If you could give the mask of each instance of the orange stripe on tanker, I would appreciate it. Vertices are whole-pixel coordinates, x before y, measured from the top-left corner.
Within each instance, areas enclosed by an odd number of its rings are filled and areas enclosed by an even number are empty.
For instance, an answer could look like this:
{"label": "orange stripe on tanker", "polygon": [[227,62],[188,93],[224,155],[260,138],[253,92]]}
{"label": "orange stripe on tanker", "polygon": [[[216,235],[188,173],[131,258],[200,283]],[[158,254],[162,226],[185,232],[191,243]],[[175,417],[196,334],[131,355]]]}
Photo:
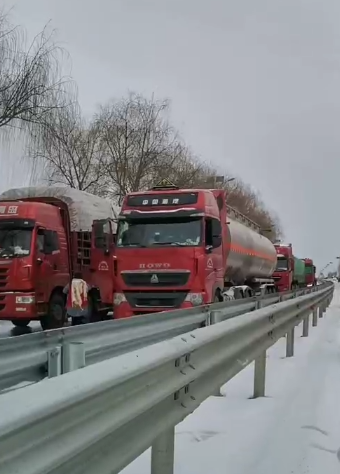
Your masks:
{"label": "orange stripe on tanker", "polygon": [[262,258],[269,261],[274,262],[276,261],[276,258],[272,256],[246,248],[240,245],[236,244],[231,244],[230,246],[230,250],[236,252],[236,253],[240,253],[251,256]]}

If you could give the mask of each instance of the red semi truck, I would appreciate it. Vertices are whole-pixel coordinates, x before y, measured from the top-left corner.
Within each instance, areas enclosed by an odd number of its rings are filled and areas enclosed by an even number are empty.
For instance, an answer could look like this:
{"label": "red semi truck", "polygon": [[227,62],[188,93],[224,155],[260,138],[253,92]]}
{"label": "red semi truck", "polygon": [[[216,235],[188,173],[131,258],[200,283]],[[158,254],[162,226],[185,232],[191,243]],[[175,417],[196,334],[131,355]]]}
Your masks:
{"label": "red semi truck", "polygon": [[304,259],[305,263],[305,272],[306,286],[315,286],[316,284],[316,267],[315,267],[312,259],[306,258]]}
{"label": "red semi truck", "polygon": [[292,244],[285,245],[280,243],[275,245],[277,256],[277,265],[273,276],[276,283],[277,290],[280,292],[293,290],[297,288],[303,288],[308,286],[312,286],[316,284],[315,271],[315,267],[311,259],[300,259],[294,256],[292,246]]}
{"label": "red semi truck", "polygon": [[81,272],[83,277],[92,287],[89,296],[90,307],[93,315],[104,317],[112,308],[113,280],[113,257],[115,225],[112,220],[116,217],[116,213],[110,202],[85,192],[61,187],[31,187],[10,190],[0,194],[0,320],[11,320],[15,326],[27,326],[31,320],[40,320],[43,329],[49,329],[63,326],[65,319],[65,298],[62,291],[75,272]]}
{"label": "red semi truck", "polygon": [[182,190],[166,180],[164,180],[149,191],[128,194],[124,199],[118,223],[114,268],[115,283],[114,304],[114,313],[116,318],[122,318],[140,314],[182,308],[188,308],[206,303],[222,301],[226,290],[237,298],[250,296],[259,291],[275,292],[275,283],[271,277],[277,262],[275,247],[267,238],[260,234],[258,226],[241,214],[226,205],[226,192],[222,190],[193,189]]}
{"label": "red semi truck", "polygon": [[279,292],[290,291],[293,287],[293,279],[294,259],[293,255],[292,244],[285,245],[277,244],[275,246],[277,254],[277,266],[273,275],[273,277],[276,283],[277,289]]}

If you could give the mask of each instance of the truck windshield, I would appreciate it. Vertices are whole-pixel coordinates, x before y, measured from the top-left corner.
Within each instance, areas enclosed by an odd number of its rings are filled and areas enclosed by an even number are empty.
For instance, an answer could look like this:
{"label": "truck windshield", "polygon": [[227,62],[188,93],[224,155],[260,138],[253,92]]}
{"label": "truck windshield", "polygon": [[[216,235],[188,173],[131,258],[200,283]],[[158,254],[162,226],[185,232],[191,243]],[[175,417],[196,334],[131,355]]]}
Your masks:
{"label": "truck windshield", "polygon": [[277,260],[276,271],[280,272],[281,271],[287,271],[289,269],[288,264],[288,259],[283,257],[279,257]]}
{"label": "truck windshield", "polygon": [[171,217],[159,219],[154,218],[150,219],[141,219],[121,220],[118,225],[117,242],[117,247],[138,247],[183,246],[199,246],[202,241],[202,218],[187,218]]}
{"label": "truck windshield", "polygon": [[305,273],[308,274],[312,274],[314,273],[314,269],[313,266],[307,266],[306,264],[305,269]]}
{"label": "truck windshield", "polygon": [[31,250],[32,229],[15,228],[12,226],[8,228],[0,226],[0,258],[13,257],[21,257],[29,255]]}

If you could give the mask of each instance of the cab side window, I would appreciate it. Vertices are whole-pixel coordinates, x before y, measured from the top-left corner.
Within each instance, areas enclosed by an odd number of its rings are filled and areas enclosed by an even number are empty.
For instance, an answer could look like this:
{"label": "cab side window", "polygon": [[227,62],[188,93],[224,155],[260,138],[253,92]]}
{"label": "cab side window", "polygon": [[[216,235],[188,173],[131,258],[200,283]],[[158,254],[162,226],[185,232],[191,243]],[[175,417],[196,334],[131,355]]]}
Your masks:
{"label": "cab side window", "polygon": [[215,218],[213,218],[207,217],[205,221],[205,244],[206,246],[210,246],[214,248],[217,248],[216,241],[216,237],[221,235],[222,230],[221,229],[221,224],[219,220]]}
{"label": "cab side window", "polygon": [[37,248],[38,252],[40,252],[46,255],[50,255],[55,251],[59,250],[60,249],[59,245],[59,241],[57,232],[45,229],[38,229],[37,238]]}
{"label": "cab side window", "polygon": [[44,231],[43,229],[39,229],[37,234],[37,238],[36,242],[37,250],[38,252],[43,253],[44,249]]}

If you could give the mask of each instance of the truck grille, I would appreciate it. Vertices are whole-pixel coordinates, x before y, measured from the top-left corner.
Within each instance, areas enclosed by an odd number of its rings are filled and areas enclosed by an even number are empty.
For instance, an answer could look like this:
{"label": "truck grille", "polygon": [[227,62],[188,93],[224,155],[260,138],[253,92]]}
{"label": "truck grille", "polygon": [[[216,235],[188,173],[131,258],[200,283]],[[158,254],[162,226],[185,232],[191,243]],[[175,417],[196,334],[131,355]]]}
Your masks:
{"label": "truck grille", "polygon": [[8,275],[9,269],[5,268],[0,268],[0,288],[4,288],[6,286],[7,282]]}
{"label": "truck grille", "polygon": [[189,279],[190,275],[190,271],[176,272],[122,272],[121,275],[124,282],[127,286],[150,287],[156,288],[160,287],[169,286],[182,286],[186,285]]}
{"label": "truck grille", "polygon": [[188,292],[186,291],[182,291],[178,292],[124,292],[126,299],[132,308],[151,308],[155,307],[170,308],[175,308],[179,307],[184,301]]}

